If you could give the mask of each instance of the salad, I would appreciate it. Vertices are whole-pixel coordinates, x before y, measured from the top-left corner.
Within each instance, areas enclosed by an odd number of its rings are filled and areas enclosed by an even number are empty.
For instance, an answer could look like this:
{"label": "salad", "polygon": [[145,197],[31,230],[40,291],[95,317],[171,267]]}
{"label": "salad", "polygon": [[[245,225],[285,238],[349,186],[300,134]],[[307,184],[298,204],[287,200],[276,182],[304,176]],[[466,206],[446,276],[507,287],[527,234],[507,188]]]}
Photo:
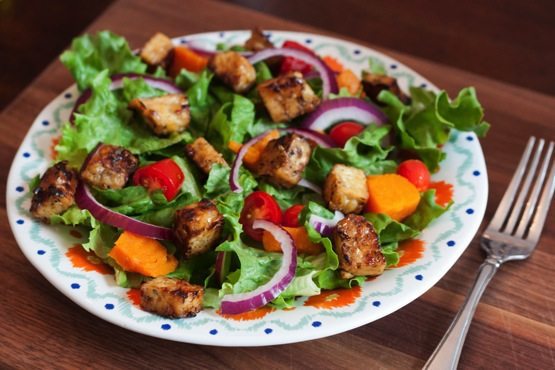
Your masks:
{"label": "salad", "polygon": [[216,308],[223,314],[237,314],[268,305],[278,308],[291,308],[299,298],[317,295],[324,290],[353,287],[399,263],[399,243],[417,237],[425,227],[449,209],[451,203],[437,204],[429,173],[436,171],[446,154],[441,150],[453,129],[485,135],[489,127],[473,88],[465,88],[452,101],[443,90],[438,94],[415,86],[404,92],[380,64],[372,64],[359,76],[331,56],[321,55],[291,40],[275,46],[258,28],[243,45],[219,45],[216,51],[174,44],[167,36],[157,32],[138,52],[133,52],[125,39],[108,31],[78,37],[60,59],[73,75],[81,93],[55,147],[54,163],[30,185],[33,193],[30,211],[33,216],[49,224],[81,225],[89,231],[83,247],[112,268],[117,285],[140,288],[141,308],[166,317],[192,317],[204,308]]}

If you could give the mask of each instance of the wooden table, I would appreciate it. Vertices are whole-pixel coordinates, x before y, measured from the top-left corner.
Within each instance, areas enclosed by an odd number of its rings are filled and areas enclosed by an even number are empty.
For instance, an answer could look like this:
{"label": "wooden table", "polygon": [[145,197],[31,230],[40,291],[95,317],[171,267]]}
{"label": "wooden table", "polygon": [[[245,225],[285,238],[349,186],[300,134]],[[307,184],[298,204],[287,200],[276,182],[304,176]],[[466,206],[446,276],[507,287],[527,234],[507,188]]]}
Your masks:
{"label": "wooden table", "polygon": [[[103,321],[75,305],[48,283],[23,256],[14,240],[6,219],[5,198],[1,197],[0,223],[1,261],[0,277],[5,291],[0,298],[0,367],[45,368],[127,368],[420,368],[431,353],[449,325],[470,287],[483,256],[475,239],[460,260],[437,285],[417,300],[395,313],[373,323],[333,337],[296,344],[259,348],[220,348],[170,342],[133,333]],[[555,263],[555,225],[553,210],[539,246],[534,255],[527,262],[506,264],[497,274],[478,308],[461,359],[461,368],[529,368],[546,369],[555,367],[555,295],[553,267]],[[555,140],[555,98],[391,51],[385,51],[452,93],[467,85],[475,85],[493,128],[483,143],[490,179],[490,198],[486,218],[491,217],[511,176],[527,138],[532,134]],[[249,28],[255,25],[276,29],[325,32],[219,2],[166,0],[157,2],[121,0],[112,5],[88,30],[110,29],[127,37],[134,46],[141,45],[155,30],[175,35],[225,29]],[[2,180],[6,178],[14,154],[34,118],[46,104],[72,82],[69,75],[56,60],[0,115],[0,159]],[[0,193],[5,194],[5,182],[1,181]]]}

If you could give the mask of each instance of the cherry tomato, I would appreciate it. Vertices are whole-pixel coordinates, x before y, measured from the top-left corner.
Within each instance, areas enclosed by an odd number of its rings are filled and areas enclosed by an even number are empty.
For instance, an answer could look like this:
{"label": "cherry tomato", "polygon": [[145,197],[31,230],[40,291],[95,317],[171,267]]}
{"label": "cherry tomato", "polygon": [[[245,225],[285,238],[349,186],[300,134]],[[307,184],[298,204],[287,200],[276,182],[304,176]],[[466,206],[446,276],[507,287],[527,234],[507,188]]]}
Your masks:
{"label": "cherry tomato", "polygon": [[[298,71],[304,74],[308,73],[312,70],[312,66],[300,60],[290,57],[285,57],[282,62],[280,70],[280,74],[284,74],[293,71]],[[316,55],[313,51],[299,43],[292,41],[288,40],[283,43],[283,48],[288,48],[295,49],[307,52],[313,55]]]}
{"label": "cherry tomato", "polygon": [[364,130],[364,126],[358,123],[352,122],[346,121],[348,122],[343,122],[336,125],[330,130],[329,136],[335,141],[338,146],[343,147],[348,140],[352,137],[357,135]]}
{"label": "cherry tomato", "polygon": [[178,165],[171,159],[167,158],[158,162],[139,168],[133,176],[133,181],[134,185],[139,185],[147,188],[150,192],[156,190],[161,189],[168,201],[172,200],[178,193],[184,180],[184,174]]}
{"label": "cherry tomato", "polygon": [[261,191],[255,191],[246,197],[239,221],[243,226],[245,233],[254,240],[261,241],[263,234],[263,230],[259,229],[253,229],[252,225],[254,221],[260,219],[269,221],[279,225],[282,220],[282,212],[276,200],[268,193]]}
{"label": "cherry tomato", "polygon": [[430,182],[430,174],[428,169],[422,161],[414,159],[409,159],[411,160],[406,160],[400,163],[397,169],[397,174],[398,174],[406,178],[422,192],[428,189]]}
{"label": "cherry tomato", "polygon": [[305,205],[297,204],[290,207],[286,210],[284,211],[283,216],[282,226],[291,227],[298,227],[300,226],[299,221],[299,215],[302,211]]}

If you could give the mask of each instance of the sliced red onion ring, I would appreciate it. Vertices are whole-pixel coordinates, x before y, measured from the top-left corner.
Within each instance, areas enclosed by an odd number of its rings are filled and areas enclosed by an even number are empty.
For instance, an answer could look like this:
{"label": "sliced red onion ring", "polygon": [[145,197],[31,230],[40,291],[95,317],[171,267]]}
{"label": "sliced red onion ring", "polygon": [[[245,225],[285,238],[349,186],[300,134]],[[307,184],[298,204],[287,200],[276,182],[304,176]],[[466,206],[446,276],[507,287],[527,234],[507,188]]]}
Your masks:
{"label": "sliced red onion ring", "polygon": [[339,221],[345,217],[344,214],[336,210],[333,219],[329,219],[316,215],[312,215],[309,219],[309,224],[317,231],[323,236],[330,236],[332,233],[336,225]]}
{"label": "sliced red onion ring", "polygon": [[[146,75],[134,73],[123,73],[121,74],[114,74],[111,78],[112,82],[110,86],[111,91],[119,89],[123,87],[123,79],[126,78],[133,80],[139,78],[143,78],[146,83],[152,87],[169,93],[178,93],[183,92],[175,85],[171,81]],[[69,122],[74,125],[75,114],[80,106],[88,101],[92,94],[90,89],[86,89],[77,100],[70,115]]]}
{"label": "sliced red onion ring", "polygon": [[79,208],[88,210],[96,219],[106,224],[144,236],[156,239],[169,240],[173,239],[173,230],[168,228],[146,223],[116,212],[106,207],[97,201],[91,193],[87,185],[81,181],[78,185],[75,196],[76,203]]}
{"label": "sliced red onion ring", "polygon": [[249,148],[266,136],[269,132],[267,131],[251,139],[241,146],[241,148],[237,154],[232,165],[229,181],[230,187],[233,192],[239,193],[243,190],[240,184],[239,179],[239,171],[242,165],[244,156],[245,156]]}
{"label": "sliced red onion ring", "polygon": [[333,147],[337,146],[335,142],[327,135],[323,133],[309,129],[299,128],[286,128],[281,130],[291,133],[294,133],[313,141],[320,146],[326,148]]}
{"label": "sliced red onion ring", "polygon": [[308,64],[312,65],[322,79],[322,94],[324,99],[328,97],[329,93],[338,93],[338,88],[335,76],[331,70],[318,58],[305,51],[288,48],[268,48],[251,55],[248,59],[251,64],[254,64],[272,57],[281,56],[291,57],[302,61]]}
{"label": "sliced red onion ring", "polygon": [[225,295],[221,301],[221,307],[220,309],[222,314],[237,314],[249,311],[263,306],[274,299],[286,289],[293,279],[295,275],[297,263],[297,250],[293,240],[289,234],[281,227],[268,221],[262,220],[255,220],[253,224],[253,229],[262,229],[268,231],[277,240],[281,247],[283,252],[282,264],[271,280],[251,292]]}
{"label": "sliced red onion ring", "polygon": [[301,123],[301,127],[318,131],[323,131],[327,129],[335,123],[342,121],[351,120],[356,121],[364,125],[372,123],[383,124],[387,122],[387,117],[381,110],[374,105],[361,99],[345,97],[325,101]]}
{"label": "sliced red onion ring", "polygon": [[319,194],[323,193],[321,187],[303,178],[304,179],[301,179],[297,185],[307,188]]}

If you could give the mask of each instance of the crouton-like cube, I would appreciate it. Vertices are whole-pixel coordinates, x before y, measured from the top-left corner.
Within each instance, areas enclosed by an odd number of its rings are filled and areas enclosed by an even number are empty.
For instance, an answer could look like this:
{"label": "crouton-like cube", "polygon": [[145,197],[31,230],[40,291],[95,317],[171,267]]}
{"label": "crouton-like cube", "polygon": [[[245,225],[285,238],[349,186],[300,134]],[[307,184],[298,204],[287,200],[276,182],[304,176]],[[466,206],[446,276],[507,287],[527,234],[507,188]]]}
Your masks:
{"label": "crouton-like cube", "polygon": [[182,94],[168,94],[159,97],[145,98],[136,98],[129,103],[129,108],[136,110],[142,115],[148,125],[157,136],[165,136],[174,133],[179,133],[185,130],[188,126],[190,122],[190,107],[187,98]]}
{"label": "crouton-like cube", "polygon": [[224,219],[213,203],[207,200],[203,200],[200,202],[191,204],[176,212],[174,222],[174,229],[178,244],[182,249],[183,256],[187,258],[204,253],[214,247],[219,240],[223,231]]}
{"label": "crouton-like cube", "polygon": [[53,215],[61,214],[73,205],[75,201],[74,198],[78,181],[77,172],[69,168],[67,161],[62,161],[57,163],[48,169],[41,178],[38,186],[34,191],[31,203],[30,212],[36,218],[46,221]]}
{"label": "crouton-like cube", "polygon": [[382,274],[386,266],[386,260],[382,253],[378,236],[372,224],[363,217],[359,215],[350,214],[338,222],[332,236],[334,249],[338,255],[340,262],[339,266],[341,270],[343,278],[349,278],[355,276],[374,276]]}
{"label": "crouton-like cube", "polygon": [[269,48],[273,48],[274,46],[267,36],[263,32],[258,26],[251,31],[251,35],[249,39],[245,42],[244,46],[247,50],[256,51],[260,51]]}
{"label": "crouton-like cube", "polygon": [[158,277],[142,284],[140,288],[140,304],[142,309],[165,317],[176,318],[180,318],[193,317],[202,310],[202,304],[204,293],[204,289],[200,286],[192,284],[182,280],[164,277]]}
{"label": "crouton-like cube", "polygon": [[186,153],[198,166],[204,173],[209,174],[210,171],[215,164],[221,164],[227,167],[229,166],[221,154],[207,141],[203,138],[199,137],[190,144],[186,145]]}
{"label": "crouton-like cube", "polygon": [[390,76],[376,74],[364,73],[362,80],[363,89],[365,93],[372,101],[381,106],[385,105],[377,99],[377,98],[381,91],[385,90],[389,90],[399,98],[402,102],[406,104],[410,103],[410,97],[405,94],[400,88],[397,83],[396,79]]}
{"label": "crouton-like cube", "polygon": [[366,176],[362,170],[352,167],[340,164],[336,164],[329,173],[326,178],[323,191],[324,198],[328,204],[329,209],[340,211],[346,214],[353,213],[360,213],[363,209],[368,199],[368,189],[366,183]]}
{"label": "crouton-like cube", "polygon": [[233,89],[237,93],[243,93],[249,90],[253,85],[256,79],[256,71],[251,63],[244,57],[238,53],[233,51],[216,53],[209,61],[208,66],[220,80]]}
{"label": "crouton-like cube", "polygon": [[87,183],[102,189],[120,189],[124,187],[127,182],[130,175],[137,167],[139,162],[137,157],[128,150],[122,147],[105,144],[100,144],[93,151],[88,160],[86,166],[82,169],[80,174],[82,179]]}
{"label": "crouton-like cube", "polygon": [[143,47],[140,52],[140,56],[143,61],[152,66],[158,66],[164,64],[173,48],[173,44],[170,38],[163,34],[158,32],[152,36],[149,40]]}
{"label": "crouton-like cube", "polygon": [[417,188],[409,181],[404,177],[397,174],[385,174],[383,175],[368,176],[367,180],[367,184],[369,196],[367,207],[367,212],[380,213],[385,214],[395,220],[400,221],[409,216],[415,211],[420,201],[420,194]]}
{"label": "crouton-like cube", "polygon": [[277,139],[271,140],[266,146],[262,152],[256,166],[256,173],[275,185],[290,188],[296,185],[302,178],[303,172],[310,159],[312,148],[308,140],[296,134],[288,134]]}
{"label": "crouton-like cube", "polygon": [[287,122],[301,115],[311,112],[316,109],[321,101],[304,79],[300,72],[291,72],[289,73],[264,82],[258,85],[257,89],[262,100],[273,121],[276,122]]}

